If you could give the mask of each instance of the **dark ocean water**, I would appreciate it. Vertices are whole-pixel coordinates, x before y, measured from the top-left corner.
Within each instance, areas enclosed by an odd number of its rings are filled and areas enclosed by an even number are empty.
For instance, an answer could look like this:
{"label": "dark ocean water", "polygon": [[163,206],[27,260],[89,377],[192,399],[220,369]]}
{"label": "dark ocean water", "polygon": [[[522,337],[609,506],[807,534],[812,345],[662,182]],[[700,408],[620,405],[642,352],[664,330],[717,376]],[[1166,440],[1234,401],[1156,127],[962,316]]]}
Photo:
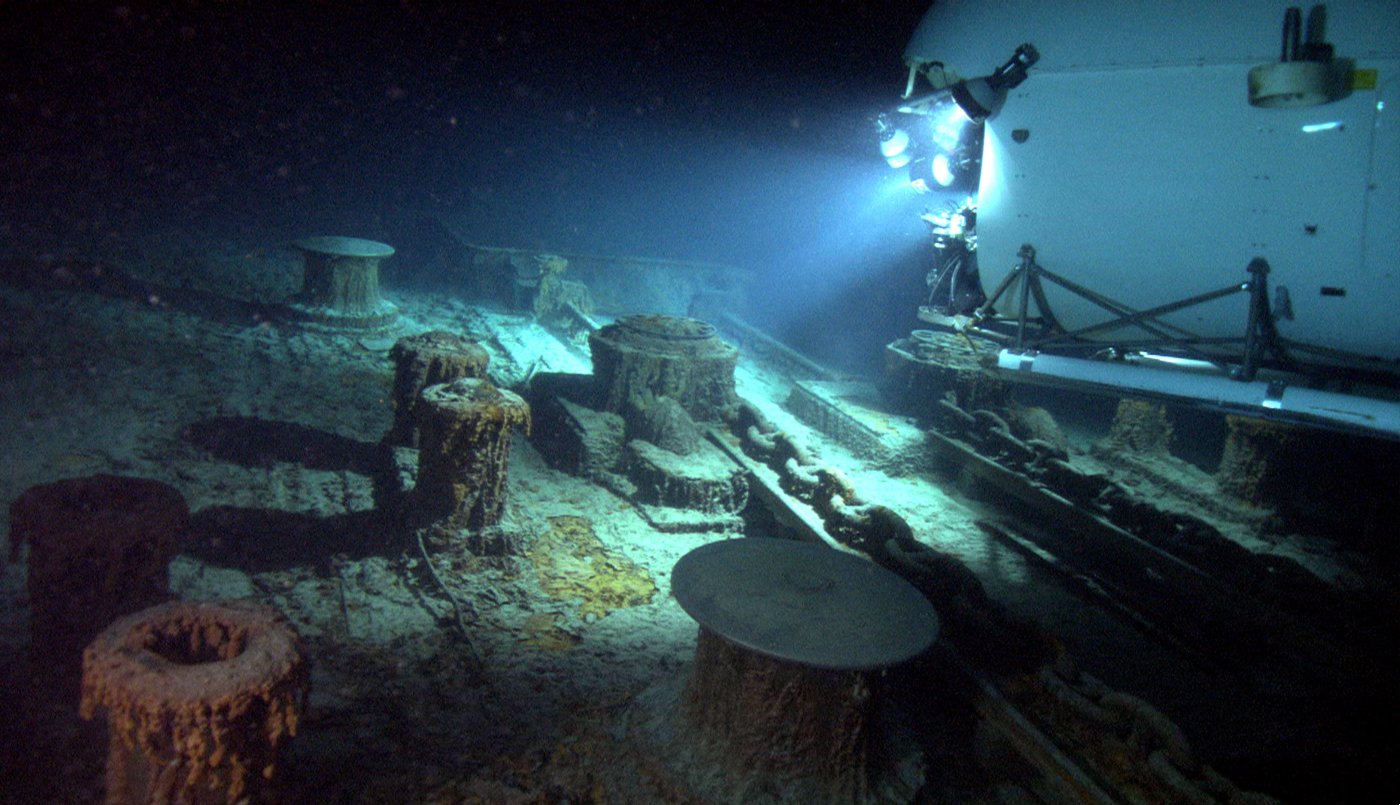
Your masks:
{"label": "dark ocean water", "polygon": [[922,199],[880,190],[891,177],[876,153],[869,119],[903,90],[902,49],[923,7],[869,9],[853,4],[810,4],[799,13],[786,4],[721,2],[704,4],[206,3],[0,4],[6,70],[0,162],[5,234],[18,254],[69,252],[100,258],[104,246],[157,226],[275,238],[285,232],[353,234],[395,241],[411,221],[426,214],[451,216],[480,243],[564,251],[715,261],[754,269],[762,292],[750,316],[818,354],[857,368],[878,359],[880,345],[910,328],[924,273]]}

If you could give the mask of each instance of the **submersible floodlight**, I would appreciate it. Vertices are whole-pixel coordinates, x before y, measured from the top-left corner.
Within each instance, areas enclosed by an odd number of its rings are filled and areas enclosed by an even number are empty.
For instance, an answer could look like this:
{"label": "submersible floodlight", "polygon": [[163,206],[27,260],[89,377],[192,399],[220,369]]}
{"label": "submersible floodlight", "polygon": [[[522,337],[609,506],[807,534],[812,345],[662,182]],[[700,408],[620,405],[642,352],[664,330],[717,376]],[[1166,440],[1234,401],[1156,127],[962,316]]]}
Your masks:
{"label": "submersible floodlight", "polygon": [[875,123],[880,140],[880,152],[891,168],[901,168],[908,164],[912,158],[909,147],[912,140],[906,130],[897,127],[891,122],[886,114],[882,113],[875,118]]}
{"label": "submersible floodlight", "polygon": [[945,85],[932,94],[900,105],[895,112],[910,116],[906,127],[895,126],[888,114],[882,113],[874,119],[882,155],[893,169],[908,166],[910,184],[921,193],[942,187],[952,189],[975,185],[980,166],[983,123],[1001,107],[1009,90],[1021,84],[1027,77],[1027,70],[1039,60],[1039,53],[1030,43],[1019,45],[1008,60],[987,76]]}
{"label": "submersible floodlight", "polygon": [[949,88],[952,98],[973,123],[982,123],[997,111],[1005,100],[1007,92],[1020,84],[1027,78],[1027,69],[1039,60],[1038,51],[1028,42],[1018,47],[1008,60],[987,77],[958,81]]}
{"label": "submersible floodlight", "polygon": [[909,168],[909,178],[914,187],[922,192],[930,191],[936,186],[949,189],[961,178],[968,176],[977,167],[974,160],[965,153],[960,150],[953,152],[937,152],[930,158],[921,158],[912,162]]}

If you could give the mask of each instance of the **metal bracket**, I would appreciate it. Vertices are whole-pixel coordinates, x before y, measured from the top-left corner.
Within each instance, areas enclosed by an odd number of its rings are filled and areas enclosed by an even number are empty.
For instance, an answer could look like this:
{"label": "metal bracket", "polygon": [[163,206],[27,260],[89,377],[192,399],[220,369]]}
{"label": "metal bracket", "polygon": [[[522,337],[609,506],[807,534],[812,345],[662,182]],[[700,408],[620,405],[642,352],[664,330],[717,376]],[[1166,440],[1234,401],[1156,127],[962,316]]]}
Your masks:
{"label": "metal bracket", "polygon": [[[1106,342],[1085,337],[1132,326],[1147,332],[1152,338],[1120,342],[1113,346],[1123,350],[1171,348],[1188,356],[1215,364],[1238,380],[1252,380],[1267,358],[1285,366],[1293,363],[1278,332],[1268,298],[1268,262],[1259,256],[1249,263],[1250,280],[1143,310],[1136,309],[1051,272],[1037,263],[1034,246],[1025,243],[1018,252],[1018,262],[974,315],[969,331],[1006,343],[1009,339],[1017,351],[1101,350]],[[1242,337],[1205,337],[1161,319],[1165,315],[1242,292],[1250,293],[1249,318]],[[1105,310],[1111,316],[1102,322],[1067,331],[1055,317],[1045,296],[1044,283],[1048,281]],[[1218,347],[1239,344],[1242,350],[1239,364],[1233,367],[1200,347]],[[1011,293],[1016,293],[1013,315],[997,315],[996,305]],[[984,324],[1011,323],[1013,335],[983,328]]]}

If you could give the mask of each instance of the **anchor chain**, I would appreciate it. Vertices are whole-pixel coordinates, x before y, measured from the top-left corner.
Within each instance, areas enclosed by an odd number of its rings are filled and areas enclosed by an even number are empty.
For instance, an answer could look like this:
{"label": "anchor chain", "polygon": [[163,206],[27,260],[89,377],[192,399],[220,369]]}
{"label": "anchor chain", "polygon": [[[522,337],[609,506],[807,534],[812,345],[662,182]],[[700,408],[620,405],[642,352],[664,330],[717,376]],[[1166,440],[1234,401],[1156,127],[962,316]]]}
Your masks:
{"label": "anchor chain", "polygon": [[[1113,689],[1079,669],[1061,644],[1031,623],[1017,619],[989,597],[975,575],[957,558],[917,541],[907,520],[890,508],[864,499],[841,470],[818,462],[806,447],[771,422],[751,403],[742,399],[729,423],[744,453],[776,473],[782,491],[814,509],[830,537],[865,554],[910,581],[936,606],[944,622],[945,632],[962,653],[999,677],[1008,697],[1056,736],[1076,746],[1082,759],[1124,791],[1135,791],[1146,800],[1261,805],[1278,802],[1265,794],[1243,791],[1197,758],[1180,727],[1141,698]],[[964,411],[949,399],[940,403],[946,426],[1021,471],[1045,475],[1068,468],[1066,453],[1043,440],[1017,438],[1003,417],[989,410]],[[1109,484],[1090,485],[1085,475],[1084,488],[1098,497]]]}

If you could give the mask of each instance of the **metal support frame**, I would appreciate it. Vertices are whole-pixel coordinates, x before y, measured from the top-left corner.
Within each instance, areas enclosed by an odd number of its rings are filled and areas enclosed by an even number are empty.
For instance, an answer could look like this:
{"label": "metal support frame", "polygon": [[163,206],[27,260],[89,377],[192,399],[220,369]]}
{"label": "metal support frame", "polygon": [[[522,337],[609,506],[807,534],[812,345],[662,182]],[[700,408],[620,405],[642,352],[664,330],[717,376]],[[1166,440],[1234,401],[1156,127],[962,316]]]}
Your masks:
{"label": "metal support frame", "polygon": [[[1199,360],[1209,361],[1239,380],[1252,380],[1260,367],[1271,358],[1271,365],[1287,367],[1293,364],[1283,339],[1279,336],[1268,300],[1267,276],[1271,268],[1263,257],[1256,257],[1248,264],[1249,280],[1140,311],[1051,272],[1037,263],[1034,246],[1025,243],[1018,252],[1019,262],[975,313],[968,330],[1004,341],[1005,334],[982,329],[983,323],[1013,323],[1013,348],[1018,351],[1040,351],[1050,349],[1105,349],[1104,341],[1088,341],[1085,337],[1135,325],[1155,338],[1112,344],[1121,349],[1174,349]],[[1204,337],[1171,323],[1160,320],[1161,316],[1242,292],[1250,293],[1249,319],[1240,337]],[[1050,282],[1107,311],[1112,318],[1073,330],[1066,330],[1053,315],[1042,283]],[[1240,362],[1231,368],[1217,356],[1203,351],[1200,347],[1240,345]],[[1019,283],[1013,315],[998,316],[994,306]]]}

